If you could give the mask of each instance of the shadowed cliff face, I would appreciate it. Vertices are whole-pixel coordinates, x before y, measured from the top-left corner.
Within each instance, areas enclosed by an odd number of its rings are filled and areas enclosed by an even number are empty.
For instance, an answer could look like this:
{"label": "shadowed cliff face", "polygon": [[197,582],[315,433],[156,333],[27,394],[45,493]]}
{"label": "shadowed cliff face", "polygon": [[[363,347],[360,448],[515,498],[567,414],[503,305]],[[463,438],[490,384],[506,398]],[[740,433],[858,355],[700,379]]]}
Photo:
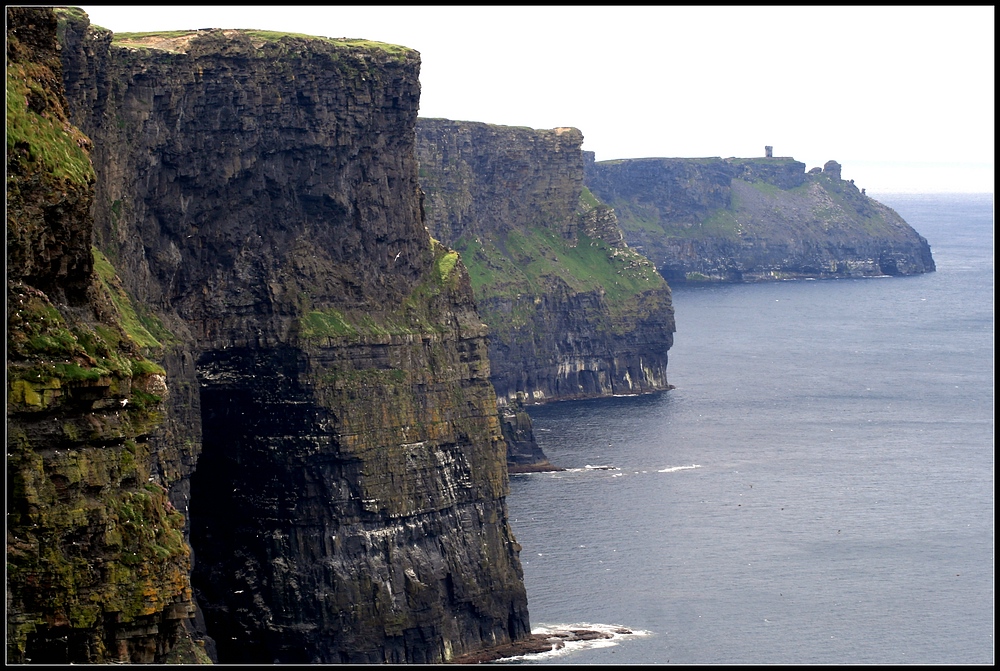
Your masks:
{"label": "shadowed cliff face", "polygon": [[471,275],[480,311],[490,328],[491,379],[502,404],[647,392],[667,389],[666,364],[674,327],[670,290],[648,261],[625,245],[614,212],[583,188],[582,134],[575,129],[536,130],[438,119],[419,119],[417,126],[417,149],[429,231],[459,251]]}
{"label": "shadowed cliff face", "polygon": [[732,159],[678,159],[656,158],[593,162],[593,154],[588,155],[586,185],[617,210],[627,241],[654,261],[662,274],[671,282],[698,281],[750,281],[802,278],[826,278],[916,274],[935,270],[928,243],[894,211],[861,193],[852,182],[841,180],[839,163],[829,161],[823,170],[805,171],[805,164],[786,158]]}
{"label": "shadowed cliff face", "polygon": [[469,277],[455,253],[430,242],[421,217],[413,139],[418,97],[418,55],[404,48],[357,41],[293,38],[263,32],[197,31],[183,35],[113,37],[72,18],[66,23],[62,60],[73,119],[93,139],[97,185],[94,238],[118,269],[126,290],[161,321],[166,334],[161,360],[173,389],[164,428],[151,439],[175,506],[187,512],[195,563],[192,584],[222,662],[435,662],[528,634],[528,618],[518,553],[506,517],[507,472],[486,350],[485,328],[476,313]]}

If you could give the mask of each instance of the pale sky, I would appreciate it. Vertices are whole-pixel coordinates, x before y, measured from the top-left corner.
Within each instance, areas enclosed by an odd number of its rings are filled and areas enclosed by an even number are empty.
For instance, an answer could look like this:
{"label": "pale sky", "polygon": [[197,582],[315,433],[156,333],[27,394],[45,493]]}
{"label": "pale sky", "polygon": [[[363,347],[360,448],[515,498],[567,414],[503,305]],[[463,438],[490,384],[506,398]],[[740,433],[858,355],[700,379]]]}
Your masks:
{"label": "pale sky", "polygon": [[86,5],[92,23],[119,32],[214,28],[249,28],[375,40],[408,46],[421,52],[421,116],[540,128],[573,126],[584,132],[584,149],[596,152],[597,160],[646,157],[762,157],[765,145],[773,145],[775,156],[792,156],[812,168],[834,158],[843,165],[843,176],[872,193],[913,192],[993,192],[995,125],[995,7],[727,7],[495,6],[491,7],[295,6],[168,6],[130,7]]}

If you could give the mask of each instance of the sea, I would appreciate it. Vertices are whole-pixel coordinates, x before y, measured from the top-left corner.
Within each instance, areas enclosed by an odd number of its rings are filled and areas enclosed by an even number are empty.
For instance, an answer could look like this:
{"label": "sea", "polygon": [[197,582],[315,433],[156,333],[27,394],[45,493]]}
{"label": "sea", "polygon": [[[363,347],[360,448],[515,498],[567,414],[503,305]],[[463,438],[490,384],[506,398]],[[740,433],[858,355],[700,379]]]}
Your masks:
{"label": "sea", "polygon": [[668,378],[677,388],[661,394],[548,404],[529,408],[539,446],[565,472],[512,475],[508,503],[512,527],[520,545],[532,630],[579,628],[632,631],[602,641],[571,644],[556,652],[507,660],[522,664],[993,664],[995,659],[994,211],[993,194],[877,195],[929,241],[938,270],[920,276],[674,287],[677,334],[669,355]]}

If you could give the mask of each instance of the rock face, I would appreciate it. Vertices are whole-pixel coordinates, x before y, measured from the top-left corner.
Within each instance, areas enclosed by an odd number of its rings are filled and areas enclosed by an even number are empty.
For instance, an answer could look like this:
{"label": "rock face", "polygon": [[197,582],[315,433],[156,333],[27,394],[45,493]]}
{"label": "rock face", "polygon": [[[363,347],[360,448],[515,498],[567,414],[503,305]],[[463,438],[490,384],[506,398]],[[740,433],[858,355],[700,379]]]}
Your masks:
{"label": "rock face", "polygon": [[[62,661],[164,661],[183,635],[162,625],[189,605],[192,586],[210,644],[221,662],[437,662],[528,636],[529,624],[521,568],[506,512],[507,474],[495,396],[490,384],[485,327],[477,315],[468,274],[455,253],[429,240],[421,215],[414,147],[419,59],[413,50],[376,43],[217,30],[113,38],[77,12],[62,10],[63,72],[73,122],[93,140],[95,254],[118,270],[120,294],[132,300],[137,321],[148,325],[150,367],[171,385],[167,398],[143,397],[147,408],[162,407],[160,428],[133,425],[135,466],[102,484],[113,498],[137,495],[124,519],[142,536],[165,530],[134,571],[152,582],[138,608],[122,612],[131,626],[159,627],[159,647],[140,657],[90,649],[68,651]],[[8,630],[31,616],[40,637],[61,637],[66,626],[84,638],[106,636],[109,609],[42,623],[28,606],[8,610]],[[38,586],[8,582],[15,603],[47,600],[67,585]],[[52,453],[55,444],[26,430],[25,461]],[[189,555],[172,509],[185,513],[195,569],[188,580]],[[44,543],[75,545],[78,538],[49,527]],[[109,589],[107,573],[93,577],[97,589]],[[27,489],[21,507],[35,505]],[[32,657],[30,636],[22,657]],[[145,382],[133,373],[133,390]],[[60,408],[47,411],[63,422]]]}
{"label": "rock face", "polygon": [[534,435],[531,419],[521,403],[508,403],[499,407],[502,434],[507,444],[507,452],[508,472],[513,473],[542,472],[566,470],[552,464],[538,445]]}
{"label": "rock face", "polygon": [[576,129],[537,130],[439,119],[418,119],[417,150],[428,227],[432,234],[459,251],[470,273],[481,315],[490,328],[491,378],[501,405],[667,390],[667,355],[675,331],[670,289],[647,260],[625,245],[613,211],[597,199],[583,186],[582,134]]}
{"label": "rock face", "polygon": [[192,614],[189,549],[183,538],[184,517],[174,509],[156,472],[157,457],[150,437],[161,427],[168,390],[163,369],[143,355],[158,344],[143,325],[108,261],[92,252],[94,173],[87,151],[91,142],[68,122],[56,36],[56,17],[51,9],[7,8],[7,16],[7,566],[7,663],[196,661],[199,651],[184,634],[183,622]]}
{"label": "rock face", "polygon": [[834,160],[806,173],[804,164],[788,158],[726,159],[683,159],[653,158],[595,162],[589,154],[585,179],[590,190],[615,208],[629,244],[648,256],[668,281],[751,281],[802,278],[825,278],[915,274],[934,271],[935,266],[926,240],[919,235],[896,212],[859,192],[852,182],[841,180],[841,166]]}

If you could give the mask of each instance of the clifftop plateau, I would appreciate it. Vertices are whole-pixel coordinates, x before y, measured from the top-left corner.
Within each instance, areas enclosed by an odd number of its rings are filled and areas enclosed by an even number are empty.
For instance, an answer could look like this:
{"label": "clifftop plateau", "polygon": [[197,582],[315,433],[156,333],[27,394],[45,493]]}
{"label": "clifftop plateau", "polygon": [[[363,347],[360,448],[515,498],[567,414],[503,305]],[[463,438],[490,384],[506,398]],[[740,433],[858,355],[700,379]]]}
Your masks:
{"label": "clifftop plateau", "polygon": [[928,244],[896,212],[869,197],[841,176],[841,167],[835,160],[806,172],[804,164],[789,158],[646,158],[595,162],[589,153],[586,171],[586,185],[616,210],[628,243],[651,258],[667,281],[746,281],[918,274],[935,270]]}

